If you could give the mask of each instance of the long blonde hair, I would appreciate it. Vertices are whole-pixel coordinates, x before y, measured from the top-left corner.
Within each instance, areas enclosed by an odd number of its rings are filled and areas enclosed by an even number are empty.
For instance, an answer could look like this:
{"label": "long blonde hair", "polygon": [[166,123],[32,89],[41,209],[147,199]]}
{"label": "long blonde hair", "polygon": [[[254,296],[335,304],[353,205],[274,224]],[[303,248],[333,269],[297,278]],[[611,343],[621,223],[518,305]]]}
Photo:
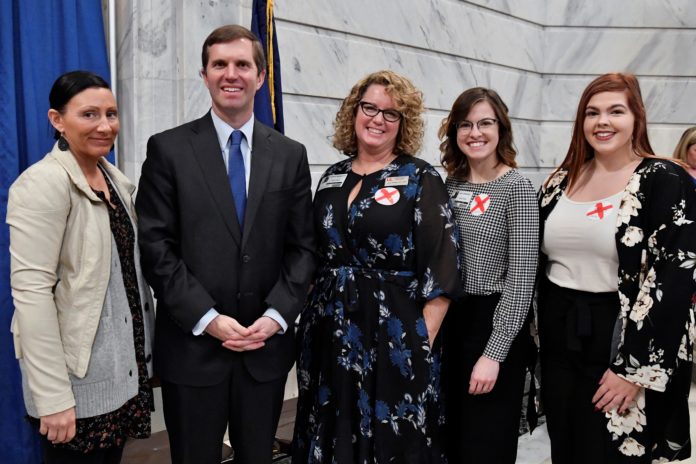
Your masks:
{"label": "long blonde hair", "polygon": [[682,135],[677,145],[674,150],[673,157],[687,164],[687,153],[689,149],[692,145],[696,144],[696,126],[694,126],[685,130]]}

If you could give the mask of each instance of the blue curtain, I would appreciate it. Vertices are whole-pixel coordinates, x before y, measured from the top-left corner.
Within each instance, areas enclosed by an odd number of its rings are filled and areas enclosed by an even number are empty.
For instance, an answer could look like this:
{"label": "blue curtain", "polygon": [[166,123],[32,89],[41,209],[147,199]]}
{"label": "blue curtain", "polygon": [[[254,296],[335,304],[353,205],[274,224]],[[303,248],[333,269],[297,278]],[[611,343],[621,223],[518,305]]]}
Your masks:
{"label": "blue curtain", "polygon": [[21,383],[9,328],[13,310],[9,281],[9,234],[5,220],[9,187],[16,177],[31,164],[44,156],[53,145],[53,131],[47,119],[48,97],[51,85],[60,74],[75,69],[89,70],[97,73],[109,81],[108,58],[102,13],[101,0],[1,0],[0,5],[0,212],[2,219],[0,231],[0,462],[16,464],[41,462],[37,435],[24,420],[25,412],[21,391]]}
{"label": "blue curtain", "polygon": [[267,125],[274,128],[284,134],[284,126],[282,96],[281,73],[280,62],[273,10],[273,0],[253,0],[252,11],[251,31],[257,35],[263,46],[267,61],[266,78],[263,85],[257,92],[255,96],[254,111],[255,118]]}

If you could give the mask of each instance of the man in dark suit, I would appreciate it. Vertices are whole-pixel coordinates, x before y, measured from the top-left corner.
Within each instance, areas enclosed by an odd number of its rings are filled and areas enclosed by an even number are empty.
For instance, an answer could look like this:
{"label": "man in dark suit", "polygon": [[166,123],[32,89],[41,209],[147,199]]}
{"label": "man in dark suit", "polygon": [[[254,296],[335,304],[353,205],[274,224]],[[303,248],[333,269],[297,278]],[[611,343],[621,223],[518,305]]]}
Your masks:
{"label": "man in dark suit", "polygon": [[282,404],[285,380],[294,360],[294,322],[302,307],[314,267],[314,236],[312,226],[310,177],[305,147],[254,120],[253,111],[254,94],[263,84],[266,66],[262,47],[254,35],[242,26],[223,26],[210,33],[203,46],[201,75],[212,99],[212,110],[202,118],[150,137],[136,201],[144,272],[158,299],[154,356],[155,368],[161,380],[165,419],[174,463],[217,464],[221,459],[221,444],[227,424],[237,464],[270,464],[272,443]]}

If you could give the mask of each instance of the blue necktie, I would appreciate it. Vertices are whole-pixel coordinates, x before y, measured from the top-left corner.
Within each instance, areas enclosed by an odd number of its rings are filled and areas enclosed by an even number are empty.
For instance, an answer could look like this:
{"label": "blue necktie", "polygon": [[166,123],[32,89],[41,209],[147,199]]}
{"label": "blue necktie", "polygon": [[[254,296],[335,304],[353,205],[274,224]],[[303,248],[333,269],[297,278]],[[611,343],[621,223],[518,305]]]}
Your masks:
{"label": "blue necktie", "polygon": [[243,230],[246,205],[246,185],[244,161],[241,150],[241,142],[244,134],[238,130],[234,130],[230,137],[230,145],[228,165],[228,176],[235,204],[238,221]]}

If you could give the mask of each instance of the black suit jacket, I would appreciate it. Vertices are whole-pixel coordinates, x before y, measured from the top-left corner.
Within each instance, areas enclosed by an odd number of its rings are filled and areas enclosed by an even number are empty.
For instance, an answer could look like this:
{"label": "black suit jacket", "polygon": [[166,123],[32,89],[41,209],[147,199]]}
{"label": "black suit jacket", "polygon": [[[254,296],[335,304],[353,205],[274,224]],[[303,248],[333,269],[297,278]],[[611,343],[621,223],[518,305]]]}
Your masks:
{"label": "black suit jacket", "polygon": [[[154,354],[155,370],[163,380],[186,385],[212,385],[221,381],[234,357],[240,357],[252,376],[259,381],[271,381],[286,375],[294,361],[294,322],[303,305],[314,266],[314,236],[311,217],[311,182],[305,147],[256,121],[254,126],[248,198],[244,229],[240,230],[226,170],[212,119],[209,113],[203,118],[153,136],[148,141],[146,160],[143,164],[136,204],[139,220],[139,235],[144,273],[158,300]],[[285,334],[272,336],[261,349],[239,354],[223,348],[220,341],[208,335],[193,336],[192,328],[210,308],[236,319],[246,327],[262,316],[268,307],[275,308],[290,326]]]}

